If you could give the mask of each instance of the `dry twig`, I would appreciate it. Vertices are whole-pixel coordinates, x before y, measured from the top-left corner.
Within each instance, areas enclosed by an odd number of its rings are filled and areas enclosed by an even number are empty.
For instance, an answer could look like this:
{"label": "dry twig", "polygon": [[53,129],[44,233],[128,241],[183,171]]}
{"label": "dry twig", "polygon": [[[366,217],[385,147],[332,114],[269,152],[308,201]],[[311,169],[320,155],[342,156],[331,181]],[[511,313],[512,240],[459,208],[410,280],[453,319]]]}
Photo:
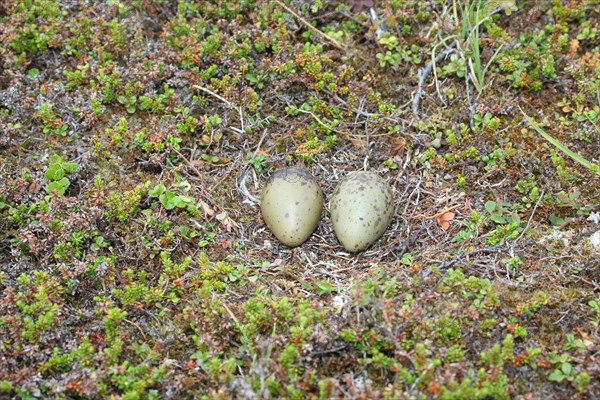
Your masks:
{"label": "dry twig", "polygon": [[345,47],[341,45],[330,36],[321,31],[313,26],[307,21],[299,15],[286,5],[280,0],[274,0],[277,4],[296,17],[300,22],[323,38],[327,40],[330,44],[337,48],[341,50],[345,50]]}
{"label": "dry twig", "polygon": [[439,53],[424,69],[419,69],[418,76],[419,80],[417,90],[413,98],[412,105],[412,111],[415,117],[418,118],[419,110],[420,103],[423,92],[423,86],[425,81],[431,73],[436,63],[438,63],[454,50],[453,48],[448,48]]}
{"label": "dry twig", "polygon": [[231,108],[238,111],[240,120],[240,128],[229,127],[239,133],[244,132],[244,125],[243,112],[241,107],[237,107],[229,101],[223,97],[216,93],[208,89],[198,85],[193,85],[193,87],[211,95],[222,101],[226,104]]}

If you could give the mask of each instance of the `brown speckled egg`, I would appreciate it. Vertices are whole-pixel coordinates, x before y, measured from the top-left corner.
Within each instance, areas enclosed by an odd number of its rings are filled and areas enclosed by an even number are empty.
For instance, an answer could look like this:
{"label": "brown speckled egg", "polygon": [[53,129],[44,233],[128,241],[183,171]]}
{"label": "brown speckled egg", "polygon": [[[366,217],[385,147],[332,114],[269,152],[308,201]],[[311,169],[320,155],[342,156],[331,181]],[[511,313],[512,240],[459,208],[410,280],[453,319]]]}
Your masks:
{"label": "brown speckled egg", "polygon": [[303,243],[312,233],[316,227],[321,216],[323,205],[323,193],[317,181],[305,170],[294,168],[286,168],[278,171],[273,174],[263,189],[261,197],[261,212],[265,223],[280,242],[289,247],[296,247]]}
{"label": "brown speckled egg", "polygon": [[366,249],[381,237],[390,223],[394,208],[391,188],[388,183],[375,173],[366,171],[352,172],[340,181],[334,192],[330,202],[330,215],[334,231],[337,237],[346,250],[350,252],[358,252]]}

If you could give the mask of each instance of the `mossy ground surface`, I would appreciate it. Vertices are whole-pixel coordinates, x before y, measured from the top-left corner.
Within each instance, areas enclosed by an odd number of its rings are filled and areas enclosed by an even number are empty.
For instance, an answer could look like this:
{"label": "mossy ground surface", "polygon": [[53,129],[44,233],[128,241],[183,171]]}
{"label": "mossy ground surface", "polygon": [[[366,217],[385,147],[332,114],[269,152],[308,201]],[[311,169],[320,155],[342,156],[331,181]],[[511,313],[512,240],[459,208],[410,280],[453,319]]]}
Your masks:
{"label": "mossy ground surface", "polygon": [[[589,399],[600,394],[599,132],[600,120],[600,21],[597,0],[493,2],[370,0],[328,1],[107,1],[8,0],[0,3],[0,263],[0,398],[127,399],[383,398]],[[344,251],[333,234],[327,207],[314,234],[301,246],[288,250],[264,226],[256,199],[273,170],[296,165],[313,173],[327,197],[347,171],[374,170],[391,185],[396,206],[391,226],[369,250],[353,255]],[[535,126],[575,153],[573,158],[535,130]]]}

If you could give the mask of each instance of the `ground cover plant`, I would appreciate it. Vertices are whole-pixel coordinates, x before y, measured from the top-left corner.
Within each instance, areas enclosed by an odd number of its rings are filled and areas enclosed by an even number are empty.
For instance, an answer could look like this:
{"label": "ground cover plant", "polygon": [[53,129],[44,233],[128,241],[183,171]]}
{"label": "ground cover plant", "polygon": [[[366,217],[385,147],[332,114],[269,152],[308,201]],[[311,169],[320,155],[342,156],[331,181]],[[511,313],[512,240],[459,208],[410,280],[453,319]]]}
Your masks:
{"label": "ground cover plant", "polygon": [[[8,0],[0,3],[0,274],[0,398],[112,399],[304,399],[357,398],[533,399],[592,398],[600,392],[600,167],[600,50],[598,1],[360,0],[61,1],[47,0]],[[314,234],[301,246],[288,250],[266,228],[259,209],[260,190],[276,169],[286,166],[304,167],[316,178],[327,198],[346,172],[364,169],[375,171],[391,185],[395,206],[391,225],[381,239],[364,252],[349,255],[334,237],[327,207]]]}

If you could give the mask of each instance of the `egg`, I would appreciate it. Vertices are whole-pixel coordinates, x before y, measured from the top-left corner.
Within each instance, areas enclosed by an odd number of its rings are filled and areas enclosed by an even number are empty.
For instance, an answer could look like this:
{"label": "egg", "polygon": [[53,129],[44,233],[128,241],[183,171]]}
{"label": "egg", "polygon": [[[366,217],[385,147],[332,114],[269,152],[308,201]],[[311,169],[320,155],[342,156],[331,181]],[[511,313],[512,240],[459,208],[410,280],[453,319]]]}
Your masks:
{"label": "egg", "polygon": [[289,247],[295,247],[305,242],[315,229],[322,214],[323,202],[323,194],[319,185],[312,175],[305,170],[294,168],[285,168],[274,173],[265,186],[261,195],[261,212],[266,225],[280,242]]}
{"label": "egg", "polygon": [[350,252],[358,252],[366,249],[381,237],[389,225],[394,209],[392,191],[388,183],[375,173],[366,171],[359,171],[351,173],[341,180],[333,193],[330,203],[330,216],[335,234],[345,249]]}

